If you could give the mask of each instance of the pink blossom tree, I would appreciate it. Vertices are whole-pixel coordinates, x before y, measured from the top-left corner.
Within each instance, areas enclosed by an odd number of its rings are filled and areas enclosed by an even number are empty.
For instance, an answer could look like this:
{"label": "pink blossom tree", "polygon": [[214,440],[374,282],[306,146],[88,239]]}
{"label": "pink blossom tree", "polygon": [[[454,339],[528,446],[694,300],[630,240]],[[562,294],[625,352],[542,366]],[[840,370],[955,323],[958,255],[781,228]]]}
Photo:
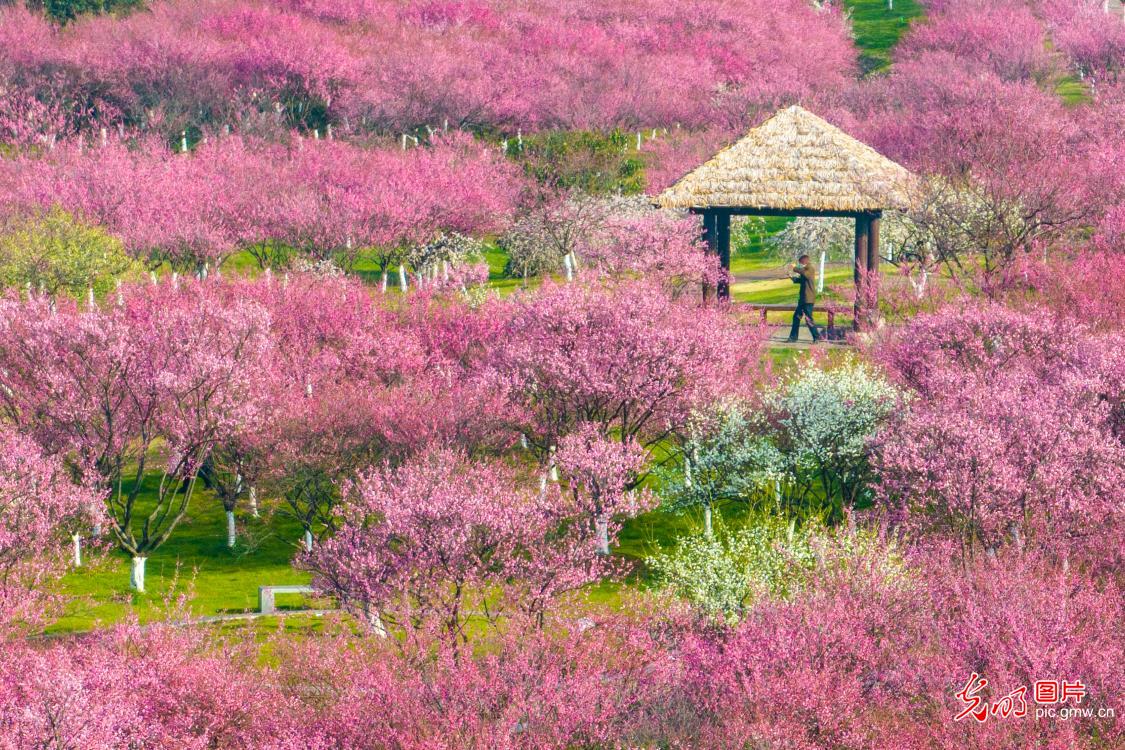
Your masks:
{"label": "pink blossom tree", "polygon": [[[117,544],[133,558],[133,586],[143,592],[146,556],[166,541],[187,512],[201,464],[215,443],[237,428],[254,403],[246,396],[252,391],[267,343],[268,320],[262,308],[252,303],[232,304],[213,295],[208,284],[193,283],[174,288],[155,286],[129,287],[120,305],[83,311],[70,304],[53,309],[45,300],[7,301],[0,356],[3,363],[5,407],[17,425],[37,438],[49,453],[74,457],[77,468],[91,471],[90,479],[100,485]],[[155,489],[145,490],[153,470],[160,477]]]}
{"label": "pink blossom tree", "polygon": [[867,140],[876,148],[926,176],[920,199],[909,217],[932,240],[934,257],[961,283],[979,282],[988,293],[995,293],[1006,268],[1022,256],[1069,244],[1119,195],[1120,178],[1114,164],[1116,147],[1101,135],[1103,129],[1086,122],[1086,112],[1066,109],[1058,98],[1027,82],[1006,81],[988,70],[980,70],[947,51],[926,51],[896,64],[892,75],[860,90],[855,105]]}
{"label": "pink blossom tree", "polygon": [[914,58],[928,51],[942,51],[951,53],[960,61],[980,66],[1008,80],[1045,80],[1052,71],[1052,59],[1045,46],[1045,29],[1030,7],[1019,0],[1002,0],[998,2],[982,2],[978,0],[957,0],[930,7],[930,13],[924,22],[914,25],[895,49],[895,59],[900,60]]}
{"label": "pink blossom tree", "polygon": [[61,564],[66,546],[72,542],[71,535],[83,522],[87,523],[100,517],[99,499],[93,490],[75,483],[63,462],[54,457],[46,457],[37,443],[6,426],[0,427],[0,536],[0,632],[19,622],[35,624],[41,621],[47,598],[44,594],[47,583],[64,568]]}
{"label": "pink blossom tree", "polygon": [[[225,0],[205,5],[177,0],[121,17],[81,18],[56,31],[39,15],[8,7],[0,18],[0,72],[21,101],[14,119],[25,122],[45,108],[52,131],[60,118],[59,136],[121,124],[179,139],[184,131],[216,133],[224,126],[263,131],[367,131],[420,134],[426,129],[467,128],[510,132],[543,128],[596,129],[742,124],[748,108],[766,108],[840,88],[856,68],[856,55],[843,14],[832,4],[814,8],[802,0],[656,3],[649,0],[610,10],[588,0],[529,4],[498,1],[435,4],[426,0],[282,4]],[[21,124],[20,133],[45,129]]]}
{"label": "pink blossom tree", "polygon": [[4,721],[0,739],[9,746],[65,747],[164,746],[190,747],[209,746],[236,748],[268,747],[289,750],[317,743],[315,732],[298,729],[301,704],[270,683],[270,675],[256,669],[256,649],[220,643],[202,629],[174,627],[159,623],[147,626],[125,625],[77,638],[57,639],[45,646],[27,641],[6,643],[0,658],[0,715]]}
{"label": "pink blossom tree", "polygon": [[1097,0],[1081,0],[1077,2],[1065,2],[1061,0],[1047,0],[1039,4],[1051,30],[1053,42],[1070,60],[1079,73],[1096,86],[1112,81],[1120,74],[1125,61],[1125,25],[1113,23],[1112,18],[1107,16],[1105,3]]}
{"label": "pink blossom tree", "polygon": [[634,441],[618,442],[605,437],[596,425],[585,423],[563,438],[554,457],[562,471],[569,479],[576,503],[592,518],[597,554],[608,555],[610,551],[610,526],[612,516],[625,513],[633,515],[654,505],[653,498],[644,490],[629,491],[643,471],[648,458],[647,452]]}
{"label": "pink blossom tree", "polygon": [[1115,494],[1125,472],[1125,448],[1115,434],[1121,406],[1120,361],[1111,342],[1061,323],[1045,324],[1041,318],[993,309],[948,310],[915,320],[901,338],[888,344],[879,354],[895,376],[916,389],[918,398],[878,443],[876,462],[878,499],[895,523],[936,538],[956,540],[964,557],[1008,543],[1040,545],[1063,557],[1073,550],[1082,556],[1098,556],[1104,540],[1119,538],[1122,518]]}
{"label": "pink blossom tree", "polygon": [[[567,519],[567,506],[514,483],[511,474],[495,463],[470,462],[449,449],[434,449],[394,469],[388,467],[361,474],[341,508],[342,525],[335,535],[325,541],[303,562],[315,572],[314,584],[370,617],[379,617],[400,628],[439,631],[449,647],[469,641],[469,620],[493,622],[505,612],[506,602],[525,586],[531,584],[525,606],[540,622],[549,598],[593,579],[599,569],[559,553],[574,537],[557,531]],[[577,566],[570,571],[554,568],[565,562]]]}
{"label": "pink blossom tree", "polygon": [[722,311],[672,299],[653,283],[632,281],[613,285],[590,284],[544,285],[540,292],[518,302],[518,306],[496,355],[499,369],[511,383],[513,398],[528,414],[524,428],[531,445],[544,462],[561,439],[582,424],[593,425],[603,436],[648,448],[681,428],[694,407],[754,381],[761,341],[757,331],[739,325]]}
{"label": "pink blossom tree", "polygon": [[310,709],[309,725],[319,731],[324,744],[361,748],[380,747],[419,748],[557,748],[651,742],[662,707],[677,705],[677,660],[642,622],[606,617],[594,628],[562,627],[543,631],[514,626],[494,638],[483,652],[474,656],[428,640],[417,644],[380,641],[361,643],[316,638],[282,644],[283,674],[298,673],[310,692],[328,700],[306,701]]}
{"label": "pink blossom tree", "polygon": [[[875,564],[882,553],[860,555],[819,568],[809,590],[789,600],[763,602],[732,632],[688,634],[679,651],[686,667],[681,693],[691,708],[664,731],[695,747],[729,747],[730,743],[779,742],[827,748],[860,736],[874,747],[887,743],[909,748],[956,747],[983,741],[990,746],[1020,746],[1038,742],[1046,746],[1094,748],[1107,738],[1119,738],[1122,729],[1096,713],[1072,723],[1031,721],[1034,709],[1033,684],[1045,673],[1064,674],[1088,687],[1082,706],[1099,707],[1108,704],[1120,684],[1121,649],[1111,642],[1122,620],[1121,589],[1115,581],[1096,578],[1078,569],[1062,570],[1029,554],[977,560],[966,570],[941,555],[909,557],[905,571]],[[952,720],[975,702],[957,697],[975,672],[986,679],[979,706],[985,708],[984,720]],[[990,710],[1014,692],[1006,719]],[[780,703],[789,707],[782,717],[771,709]],[[1027,714],[1024,719],[1011,716],[1016,708]]]}

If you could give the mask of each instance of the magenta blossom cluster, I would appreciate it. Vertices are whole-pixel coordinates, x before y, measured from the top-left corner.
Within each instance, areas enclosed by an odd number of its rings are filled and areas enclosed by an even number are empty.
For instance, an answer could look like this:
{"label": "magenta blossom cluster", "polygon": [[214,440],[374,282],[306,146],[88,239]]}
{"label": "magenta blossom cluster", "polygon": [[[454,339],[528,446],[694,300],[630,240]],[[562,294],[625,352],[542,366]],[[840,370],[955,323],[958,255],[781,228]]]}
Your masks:
{"label": "magenta blossom cluster", "polygon": [[123,18],[83,18],[60,29],[22,8],[7,8],[0,16],[0,138],[25,140],[95,131],[100,126],[154,129],[172,136],[187,128],[294,126],[311,129],[332,123],[344,130],[412,131],[446,126],[502,129],[648,127],[741,122],[748,107],[772,105],[840,87],[855,68],[856,56],[843,17],[832,5],[817,10],[802,0],[632,2],[610,6],[588,0],[513,2],[509,0],[344,2],[213,0],[205,3],[169,1]]}
{"label": "magenta blossom cluster", "polygon": [[992,554],[1002,545],[1043,548],[1063,558],[1076,555],[1099,567],[1120,565],[1122,524],[1121,486],[1125,479],[1125,447],[1120,439],[1125,398],[1120,337],[1092,334],[1074,322],[987,306],[949,308],[918,318],[875,352],[893,376],[918,396],[877,446],[878,498],[894,523],[934,539],[958,541],[963,555]]}

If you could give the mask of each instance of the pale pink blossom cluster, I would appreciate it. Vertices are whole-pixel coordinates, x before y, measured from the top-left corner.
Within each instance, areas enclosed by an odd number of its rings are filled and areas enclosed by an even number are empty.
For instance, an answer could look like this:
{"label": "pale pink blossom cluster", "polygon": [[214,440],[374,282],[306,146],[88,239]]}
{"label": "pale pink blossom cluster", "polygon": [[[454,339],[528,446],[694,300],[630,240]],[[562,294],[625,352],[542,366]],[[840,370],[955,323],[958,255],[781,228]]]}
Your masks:
{"label": "pale pink blossom cluster", "polygon": [[361,148],[339,141],[298,139],[287,146],[237,137],[215,139],[186,154],[171,152],[151,138],[133,144],[112,139],[103,145],[64,144],[43,154],[27,153],[6,166],[0,178],[6,211],[31,211],[56,205],[119,236],[133,255],[158,263],[166,260],[179,270],[195,270],[207,263],[217,265],[235,251],[249,247],[266,266],[271,260],[267,246],[280,245],[316,258],[337,258],[349,266],[364,249],[375,247],[395,250],[430,241],[445,232],[480,234],[501,230],[520,197],[522,182],[516,170],[502,155],[462,134],[450,134],[422,148]]}
{"label": "pale pink blossom cluster", "polygon": [[298,127],[355,131],[408,131],[447,127],[497,128],[515,134],[518,129],[698,126],[716,121],[740,123],[748,107],[790,101],[844,84],[855,67],[855,55],[842,14],[831,5],[818,10],[801,0],[673,1],[642,0],[610,6],[588,0],[517,2],[506,0],[435,2],[262,2],[258,0],[165,1],[125,17],[82,18],[59,30],[19,5],[0,13],[0,89],[10,93],[0,106],[0,137],[26,140],[96,131],[99,126],[153,129],[175,138],[185,129]]}

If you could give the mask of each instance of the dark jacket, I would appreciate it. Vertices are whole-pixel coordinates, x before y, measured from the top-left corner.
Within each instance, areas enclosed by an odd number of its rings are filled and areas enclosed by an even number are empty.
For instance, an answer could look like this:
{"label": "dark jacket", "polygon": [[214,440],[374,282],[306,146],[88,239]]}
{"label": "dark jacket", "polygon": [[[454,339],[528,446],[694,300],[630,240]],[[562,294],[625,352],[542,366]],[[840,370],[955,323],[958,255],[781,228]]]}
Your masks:
{"label": "dark jacket", "polygon": [[797,268],[793,273],[792,279],[793,283],[800,285],[799,302],[810,304],[814,304],[816,299],[817,278],[815,267],[810,263],[805,266],[797,266]]}

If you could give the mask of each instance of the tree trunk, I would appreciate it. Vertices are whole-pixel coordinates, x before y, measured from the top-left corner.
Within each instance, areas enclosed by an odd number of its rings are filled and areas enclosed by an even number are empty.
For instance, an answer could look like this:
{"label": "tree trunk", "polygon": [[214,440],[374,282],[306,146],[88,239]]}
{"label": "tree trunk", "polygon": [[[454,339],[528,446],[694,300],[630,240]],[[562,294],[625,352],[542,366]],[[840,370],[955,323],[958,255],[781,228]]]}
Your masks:
{"label": "tree trunk", "polygon": [[371,608],[370,603],[364,603],[363,607],[366,619],[375,635],[381,638],[387,638],[387,632],[378,610]]}
{"label": "tree trunk", "polygon": [[249,488],[249,502],[252,516],[257,519],[259,516],[256,488],[254,485]]}
{"label": "tree trunk", "polygon": [[596,553],[600,555],[609,555],[608,524],[608,519],[603,516],[599,516],[595,519],[596,541]]}
{"label": "tree trunk", "polygon": [[405,269],[403,264],[400,264],[398,269],[399,277],[399,281],[400,291],[405,293],[407,289],[407,279]]}
{"label": "tree trunk", "polygon": [[705,535],[709,538],[713,536],[712,513],[711,503],[706,503],[703,505],[704,519],[704,527]]}
{"label": "tree trunk", "polygon": [[145,569],[146,557],[140,556],[136,556],[131,559],[132,564],[130,584],[133,589],[142,594],[145,590]]}
{"label": "tree trunk", "polygon": [[231,509],[226,511],[227,527],[227,544],[228,548],[234,548],[236,541],[236,530],[234,513]]}
{"label": "tree trunk", "polygon": [[381,293],[386,293],[388,285],[388,274],[386,271],[382,271],[380,289]]}
{"label": "tree trunk", "polygon": [[72,535],[73,545],[73,562],[75,567],[81,567],[82,563],[81,550],[81,535],[77,533]]}
{"label": "tree trunk", "polygon": [[306,528],[304,534],[304,544],[307,552],[311,552],[313,549],[313,545],[314,543],[312,534],[311,529]]}

